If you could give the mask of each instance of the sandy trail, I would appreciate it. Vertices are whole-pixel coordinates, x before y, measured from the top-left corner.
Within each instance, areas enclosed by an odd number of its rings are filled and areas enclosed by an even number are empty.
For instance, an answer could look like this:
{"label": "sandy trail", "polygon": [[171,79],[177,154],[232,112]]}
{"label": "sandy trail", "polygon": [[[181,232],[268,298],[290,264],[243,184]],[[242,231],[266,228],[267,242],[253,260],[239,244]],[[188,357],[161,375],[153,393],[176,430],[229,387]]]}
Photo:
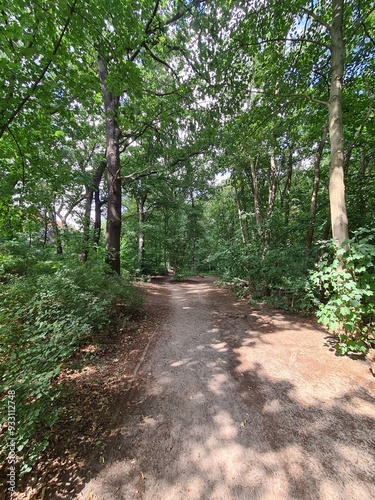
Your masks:
{"label": "sandy trail", "polygon": [[236,301],[230,292],[216,288],[211,279],[196,279],[184,284],[164,283],[149,285],[149,301],[167,289],[170,296],[170,315],[156,336],[139,371],[144,384],[134,396],[137,400],[124,422],[119,449],[124,450],[122,459],[108,464],[81,492],[77,498],[171,500],[332,499],[369,500],[375,498],[375,382],[365,362],[336,357],[324,342],[325,334],[307,322],[272,311],[254,310],[243,301]]}

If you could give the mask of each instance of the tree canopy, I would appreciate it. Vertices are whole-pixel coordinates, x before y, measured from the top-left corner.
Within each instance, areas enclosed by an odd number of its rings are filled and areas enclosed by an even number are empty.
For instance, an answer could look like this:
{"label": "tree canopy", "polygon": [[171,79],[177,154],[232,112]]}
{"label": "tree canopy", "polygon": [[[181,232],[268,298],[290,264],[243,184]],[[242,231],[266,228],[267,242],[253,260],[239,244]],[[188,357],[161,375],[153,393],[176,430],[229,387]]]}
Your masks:
{"label": "tree canopy", "polygon": [[[365,351],[374,343],[375,243],[375,125],[374,102],[375,76],[375,7],[370,0],[293,1],[277,0],[59,0],[38,2],[2,0],[0,11],[0,60],[2,79],[0,90],[0,279],[5,289],[0,317],[3,357],[7,366],[14,367],[13,348],[26,363],[38,342],[50,342],[51,367],[34,366],[36,372],[44,373],[36,384],[26,371],[10,368],[7,386],[27,380],[32,392],[51,385],[58,363],[72,355],[82,333],[106,323],[123,281],[174,270],[176,280],[192,273],[212,273],[227,282],[240,284],[239,292],[253,300],[267,300],[281,307],[318,311],[319,319],[337,333],[341,353],[351,350]],[[67,331],[67,349],[54,352],[56,331],[65,331],[67,316],[76,327]],[[41,291],[47,290],[57,301],[59,286],[63,289],[60,312],[50,308]],[[69,286],[80,297],[81,307],[69,308],[74,301]],[[57,325],[53,331],[42,333],[47,321]],[[29,430],[24,440],[32,450]],[[27,339],[20,348],[19,337]],[[83,304],[91,311],[86,317]]]}

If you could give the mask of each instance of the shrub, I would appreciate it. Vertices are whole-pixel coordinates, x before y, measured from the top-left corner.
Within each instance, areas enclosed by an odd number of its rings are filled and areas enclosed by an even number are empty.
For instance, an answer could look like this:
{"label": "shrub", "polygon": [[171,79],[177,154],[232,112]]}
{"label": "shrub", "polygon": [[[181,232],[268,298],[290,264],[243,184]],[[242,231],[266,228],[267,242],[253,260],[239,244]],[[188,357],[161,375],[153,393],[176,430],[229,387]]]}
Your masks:
{"label": "shrub", "polygon": [[338,340],[336,347],[338,354],[344,354],[351,352],[359,352],[366,353],[371,346],[375,344],[374,330],[375,322],[375,230],[359,229],[352,239],[344,243],[346,248],[349,243],[349,249],[341,248],[337,251],[333,241],[311,275],[312,284],[320,291],[321,299],[315,301],[318,307],[317,318],[337,336]]}
{"label": "shrub", "polygon": [[[0,425],[5,430],[7,397],[8,390],[15,391],[15,400],[17,408],[17,453],[21,458],[21,473],[28,471],[42,450],[47,446],[51,428],[58,418],[59,410],[58,400],[61,388],[54,381],[64,362],[70,359],[78,347],[88,339],[90,335],[103,329],[111,320],[114,307],[121,303],[128,306],[139,305],[139,296],[135,298],[134,289],[121,277],[110,275],[107,268],[99,262],[83,263],[61,260],[45,267],[49,271],[41,275],[37,274],[43,266],[37,264],[24,275],[15,275],[9,278],[0,295],[0,343],[2,408]],[[1,452],[6,454],[6,442],[1,444]]]}
{"label": "shrub", "polygon": [[298,244],[282,245],[275,248],[269,248],[264,251],[252,265],[251,276],[250,281],[255,285],[255,293],[264,298],[269,302],[276,306],[288,309],[308,310],[311,306],[310,300],[306,292],[306,284],[308,276],[308,271],[311,265],[311,259],[305,255],[305,250],[303,246]]}

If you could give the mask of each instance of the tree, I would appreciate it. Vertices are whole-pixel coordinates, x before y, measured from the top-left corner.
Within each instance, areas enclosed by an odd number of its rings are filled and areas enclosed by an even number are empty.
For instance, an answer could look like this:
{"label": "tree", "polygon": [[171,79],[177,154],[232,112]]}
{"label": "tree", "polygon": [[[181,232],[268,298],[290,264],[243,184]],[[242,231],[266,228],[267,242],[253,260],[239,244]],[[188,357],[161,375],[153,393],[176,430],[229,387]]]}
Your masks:
{"label": "tree", "polygon": [[[120,128],[119,119],[121,96],[126,92],[127,97],[131,99],[130,89],[125,87],[119,79],[122,75],[128,78],[137,80],[132,89],[137,95],[141,90],[141,85],[139,64],[147,64],[147,57],[161,64],[173,71],[169,64],[155,53],[159,46],[163,49],[163,45],[172,44],[166,37],[167,28],[171,25],[176,23],[193,9],[201,4],[204,0],[195,0],[181,9],[177,9],[172,15],[167,11],[159,10],[161,6],[159,0],[154,3],[144,2],[140,11],[130,11],[126,2],[117,6],[125,14],[115,23],[113,18],[109,21],[103,20],[108,27],[107,34],[111,36],[114,47],[115,59],[112,52],[103,53],[103,49],[99,46],[98,65],[98,71],[103,96],[106,121],[106,147],[107,169],[108,203],[106,241],[107,260],[113,272],[120,273],[121,210],[121,176],[120,143],[123,133]],[[127,48],[119,34],[125,33],[129,39]],[[108,66],[115,61],[117,64],[113,73],[109,73]],[[138,134],[134,132],[127,134],[128,138]],[[162,58],[166,54],[162,49]]]}
{"label": "tree", "polygon": [[[1,22],[3,40],[2,49],[2,69],[5,84],[2,89],[0,98],[2,102],[0,109],[0,139],[16,119],[31,103],[32,99],[48,77],[49,71],[62,48],[76,8],[77,0],[74,0],[70,6],[64,1],[52,2],[44,2],[42,6],[35,3],[26,6],[21,2],[4,3],[1,10]],[[14,61],[22,61],[21,65]],[[46,86],[48,93],[49,81]]]}
{"label": "tree", "polygon": [[106,260],[114,272],[120,275],[120,248],[121,226],[121,176],[120,153],[120,131],[118,123],[118,109],[120,100],[119,96],[115,95],[108,89],[106,81],[108,76],[107,66],[100,53],[98,56],[98,69],[104,102],[104,108],[106,120],[106,136],[107,184],[108,188],[107,209],[106,248]]}

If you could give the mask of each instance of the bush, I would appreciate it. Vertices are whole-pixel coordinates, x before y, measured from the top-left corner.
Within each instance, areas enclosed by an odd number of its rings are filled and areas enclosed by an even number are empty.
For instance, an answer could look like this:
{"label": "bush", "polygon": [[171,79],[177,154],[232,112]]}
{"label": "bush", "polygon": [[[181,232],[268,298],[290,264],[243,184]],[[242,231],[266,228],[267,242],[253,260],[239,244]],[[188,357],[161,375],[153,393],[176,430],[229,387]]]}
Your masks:
{"label": "bush", "polygon": [[[14,275],[9,277],[0,294],[0,343],[2,408],[1,413],[1,427],[5,429],[7,397],[8,391],[15,391],[15,401],[17,409],[17,453],[21,458],[21,473],[28,471],[40,453],[48,444],[50,430],[58,417],[59,411],[58,400],[61,388],[54,381],[64,362],[70,359],[79,346],[89,339],[90,335],[101,330],[110,323],[114,308],[120,303],[130,306],[139,304],[139,296],[135,298],[132,286],[121,277],[111,275],[103,264],[94,261],[88,264],[61,260],[44,266],[45,274],[39,275],[42,265],[36,261],[34,268],[29,268],[26,275]],[[6,443],[1,444],[1,454],[6,453]],[[43,434],[43,440],[38,436]]]}
{"label": "bush", "polygon": [[265,299],[269,302],[276,306],[288,309],[295,309],[305,311],[311,309],[311,304],[310,299],[306,291],[306,285],[308,277],[308,271],[312,264],[311,258],[306,256],[306,252],[303,246],[298,244],[291,244],[267,249],[252,263],[252,268],[250,274],[250,281],[254,284],[255,290],[255,294]]}
{"label": "bush", "polygon": [[337,336],[338,340],[336,347],[338,354],[344,354],[351,352],[366,353],[371,346],[375,346],[374,328],[375,324],[375,230],[360,229],[355,233],[353,238],[343,244],[350,249],[341,248],[337,251],[333,241],[311,276],[312,283],[320,293],[320,300],[315,300],[318,307],[317,318]]}

